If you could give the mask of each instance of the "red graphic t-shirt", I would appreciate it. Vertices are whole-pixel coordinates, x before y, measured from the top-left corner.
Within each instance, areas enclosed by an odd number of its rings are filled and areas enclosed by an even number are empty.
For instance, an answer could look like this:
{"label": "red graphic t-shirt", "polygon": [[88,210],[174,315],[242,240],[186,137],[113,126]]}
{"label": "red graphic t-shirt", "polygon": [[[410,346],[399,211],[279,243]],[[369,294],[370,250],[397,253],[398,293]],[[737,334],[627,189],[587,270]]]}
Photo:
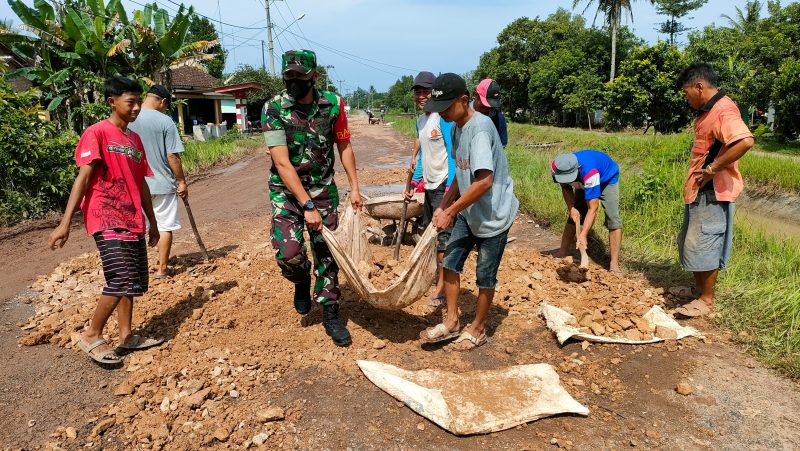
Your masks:
{"label": "red graphic t-shirt", "polygon": [[142,142],[137,134],[129,130],[124,132],[107,119],[93,125],[86,129],[80,139],[75,152],[76,163],[79,167],[97,160],[90,182],[81,205],[88,234],[92,235],[97,232],[116,228],[125,229],[137,233],[145,233],[145,225],[141,202],[140,186],[144,181],[144,177],[153,175],[147,162]]}

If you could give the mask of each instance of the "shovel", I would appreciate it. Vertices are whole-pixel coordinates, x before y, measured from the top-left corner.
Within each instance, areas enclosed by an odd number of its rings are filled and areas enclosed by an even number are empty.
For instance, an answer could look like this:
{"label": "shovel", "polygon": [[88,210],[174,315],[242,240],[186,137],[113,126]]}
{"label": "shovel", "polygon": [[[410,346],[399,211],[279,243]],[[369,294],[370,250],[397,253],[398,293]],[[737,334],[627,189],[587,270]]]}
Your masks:
{"label": "shovel", "polygon": [[[401,218],[399,227],[397,233],[397,240],[395,245],[394,254],[394,259],[399,261],[399,257],[400,247],[402,242],[406,224],[406,218],[407,214],[408,202],[403,203]],[[413,172],[409,170],[404,192],[404,193],[410,191],[411,183],[413,175]]]}
{"label": "shovel", "polygon": [[[588,269],[589,265],[589,258],[587,252],[586,247],[582,245],[579,245],[578,248],[581,257],[580,260],[580,268],[584,268]],[[578,220],[575,225],[576,229],[576,236],[579,236],[581,233],[581,225]]]}
{"label": "shovel", "polygon": [[206,261],[210,261],[210,258],[202,239],[199,234],[194,217],[193,216],[188,200],[185,196],[184,198],[182,198],[192,229],[198,245]]}

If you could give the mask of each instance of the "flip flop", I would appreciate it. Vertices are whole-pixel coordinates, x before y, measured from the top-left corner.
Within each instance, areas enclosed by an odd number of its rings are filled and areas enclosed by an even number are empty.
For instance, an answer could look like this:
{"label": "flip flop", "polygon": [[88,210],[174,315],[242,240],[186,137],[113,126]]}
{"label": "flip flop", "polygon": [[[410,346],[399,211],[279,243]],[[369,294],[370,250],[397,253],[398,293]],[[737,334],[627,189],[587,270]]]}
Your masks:
{"label": "flip flop", "polygon": [[[447,351],[460,352],[466,352],[471,351],[485,344],[489,340],[484,332],[479,338],[472,335],[472,334],[465,330],[459,336],[456,340],[443,348]],[[471,343],[471,346],[465,348],[459,344],[465,341]]]}
{"label": "flip flop", "polygon": [[130,335],[125,341],[118,346],[118,348],[131,351],[137,350],[141,350],[156,346],[164,342],[162,338],[143,338],[138,335]]}
{"label": "flip flop", "polygon": [[173,269],[168,267],[165,273],[158,273],[158,272],[153,275],[153,279],[156,280],[160,280],[168,278],[174,276],[174,271]]}
{"label": "flip flop", "polygon": [[708,314],[712,312],[712,307],[707,304],[699,299],[696,299],[680,307],[675,309],[675,312],[683,316],[692,318],[696,317],[700,317]]}
{"label": "flip flop", "polygon": [[81,338],[77,342],[79,348],[83,351],[93,360],[99,363],[106,364],[117,364],[122,362],[124,359],[118,356],[116,359],[107,357],[110,355],[115,355],[114,349],[110,348],[104,351],[94,353],[93,351],[100,346],[107,344],[105,340],[100,337],[91,343],[88,343]]}
{"label": "flip flop", "polygon": [[696,292],[695,288],[683,286],[676,286],[668,288],[667,292],[672,295],[677,297],[684,298],[696,298],[700,293]]}
{"label": "flip flop", "polygon": [[460,333],[458,329],[460,329],[460,326],[455,329],[457,330],[452,332],[442,323],[440,323],[435,326],[424,330],[420,334],[420,339],[426,343],[436,343],[453,339],[459,337]]}
{"label": "flip flop", "polygon": [[444,305],[444,301],[445,297],[444,295],[441,295],[437,296],[431,296],[429,306],[432,307],[437,308],[443,305]]}

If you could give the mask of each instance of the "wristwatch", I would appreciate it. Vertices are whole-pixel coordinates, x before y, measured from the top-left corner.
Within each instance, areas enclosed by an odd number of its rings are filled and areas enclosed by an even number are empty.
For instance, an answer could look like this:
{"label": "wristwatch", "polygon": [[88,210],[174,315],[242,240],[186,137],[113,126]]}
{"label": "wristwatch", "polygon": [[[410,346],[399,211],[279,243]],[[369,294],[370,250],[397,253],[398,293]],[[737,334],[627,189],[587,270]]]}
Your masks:
{"label": "wristwatch", "polygon": [[303,209],[306,211],[311,211],[315,209],[315,206],[313,200],[309,199],[303,205]]}

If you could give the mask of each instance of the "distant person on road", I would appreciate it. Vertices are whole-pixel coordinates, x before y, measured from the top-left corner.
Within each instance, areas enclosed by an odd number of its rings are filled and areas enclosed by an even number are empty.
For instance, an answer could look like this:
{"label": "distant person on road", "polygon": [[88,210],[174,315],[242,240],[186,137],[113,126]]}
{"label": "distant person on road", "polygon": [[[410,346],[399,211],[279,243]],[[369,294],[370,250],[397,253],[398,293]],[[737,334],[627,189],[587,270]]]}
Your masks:
{"label": "distant person on road", "polygon": [[[64,215],[59,225],[49,236],[48,244],[51,249],[62,248],[69,238],[71,221],[78,206],[82,210],[87,233],[94,238],[99,251],[106,285],[103,289],[88,327],[75,337],[80,348],[92,359],[101,364],[120,364],[124,358],[103,339],[103,329],[115,309],[118,314],[119,348],[126,350],[142,349],[160,344],[163,340],[143,337],[133,334],[131,328],[134,297],[143,295],[148,290],[148,269],[145,236],[145,215],[151,224],[156,222],[151,202],[151,195],[144,177],[152,175],[142,142],[136,133],[128,129],[128,124],[136,120],[140,112],[142,89],[138,83],[123,77],[113,77],[105,81],[104,95],[111,109],[111,116],[85,129],[77,145],[74,158],[80,170],[71,191]],[[157,227],[151,227],[148,232],[150,246],[156,246],[160,236]]]}
{"label": "distant person on road", "polygon": [[385,107],[383,106],[381,106],[380,111],[380,118],[381,124],[385,124]]}
{"label": "distant person on road", "polygon": [[[599,210],[598,206],[602,205],[605,215],[604,225],[609,231],[610,262],[609,271],[620,272],[619,258],[622,236],[622,224],[619,205],[620,198],[619,189],[619,165],[605,153],[595,150],[582,150],[577,152],[558,155],[551,163],[551,173],[553,181],[560,184],[568,215],[568,220],[563,231],[560,249],[556,257],[567,257],[576,246],[586,248],[588,242],[588,235],[593,226]],[[576,224],[582,224],[581,234],[576,237]]]}
{"label": "distant person on road", "polygon": [[[416,105],[422,112],[416,121],[417,138],[412,151],[412,171],[419,174],[419,182],[424,188],[424,206],[423,215],[419,224],[422,228],[426,228],[432,221],[433,213],[440,205],[455,176],[455,161],[452,154],[452,131],[453,123],[445,121],[437,112],[424,112],[425,105],[431,97],[432,88],[435,76],[430,72],[423,71],[416,75],[412,88]],[[432,298],[432,306],[437,307],[443,304],[444,297],[444,275],[441,267],[447,242],[450,236],[450,228],[439,232],[437,240],[437,261],[439,266],[436,293]],[[416,189],[413,185],[411,191],[405,194],[407,201],[411,200]]]}
{"label": "distant person on road", "polygon": [[180,155],[185,150],[175,124],[170,117],[165,114],[169,109],[171,101],[171,93],[163,85],[153,85],[149,90],[136,121],[131,123],[129,128],[141,137],[153,176],[146,179],[152,198],[152,203],[160,236],[158,244],[158,267],[153,279],[162,279],[172,275],[172,270],[168,266],[174,231],[181,229],[178,197],[183,198],[189,196]]}
{"label": "distant person on road", "polygon": [[371,125],[372,125],[372,120],[374,117],[374,115],[371,109],[367,109],[366,112],[368,116],[368,124]]}
{"label": "distant person on road", "polygon": [[499,84],[495,81],[491,79],[483,79],[477,86],[474,95],[473,108],[477,111],[489,117],[495,125],[504,148],[507,144],[508,140],[506,119],[501,110],[501,93]]}
{"label": "distant person on road", "polygon": [[735,201],[743,190],[743,179],[738,167],[738,161],[754,144],[753,135],[742,119],[739,109],[733,101],[717,88],[718,77],[711,64],[699,62],[691,65],[683,71],[678,81],[684,91],[689,105],[699,113],[694,123],[694,138],[687,177],[684,186],[684,218],[678,237],[678,246],[681,264],[685,270],[694,273],[696,288],[694,293],[681,293],[697,298],[675,311],[687,317],[702,316],[712,311],[715,299],[715,285],[719,271],[725,268],[731,255]]}
{"label": "distant person on road", "polygon": [[262,116],[262,129],[273,161],[269,183],[270,198],[272,205],[272,245],[277,250],[276,259],[284,277],[295,284],[294,305],[298,314],[305,315],[311,310],[311,263],[306,254],[304,229],[308,228],[314,262],[314,300],[323,307],[323,327],[338,347],[351,344],[351,335],[338,315],[340,292],[337,265],[321,233],[323,225],[334,231],[338,225],[339,192],[334,181],[335,142],[351,188],[350,201],[354,208],[360,209],[362,205],[356,169],[356,164],[342,98],[335,93],[316,89],[315,84],[320,75],[315,53],[309,50],[293,50],[285,52],[282,59],[282,73],[286,90],[265,104]]}
{"label": "distant person on road", "polygon": [[[427,112],[437,112],[447,121],[455,123],[453,144],[456,162],[456,172],[453,184],[434,213],[433,224],[440,230],[453,229],[446,247],[443,264],[447,310],[442,323],[421,332],[419,338],[428,343],[456,339],[444,349],[451,351],[469,351],[487,342],[486,328],[487,318],[493,299],[497,282],[496,276],[507,243],[508,233],[516,217],[519,205],[513,191],[513,182],[509,174],[508,165],[496,128],[488,117],[471,109],[469,105],[469,93],[463,78],[453,73],[445,73],[436,78],[432,87],[432,96],[423,109]],[[477,249],[476,283],[478,288],[478,300],[474,321],[460,331],[458,302],[460,293],[460,279],[464,264],[473,248]]]}

